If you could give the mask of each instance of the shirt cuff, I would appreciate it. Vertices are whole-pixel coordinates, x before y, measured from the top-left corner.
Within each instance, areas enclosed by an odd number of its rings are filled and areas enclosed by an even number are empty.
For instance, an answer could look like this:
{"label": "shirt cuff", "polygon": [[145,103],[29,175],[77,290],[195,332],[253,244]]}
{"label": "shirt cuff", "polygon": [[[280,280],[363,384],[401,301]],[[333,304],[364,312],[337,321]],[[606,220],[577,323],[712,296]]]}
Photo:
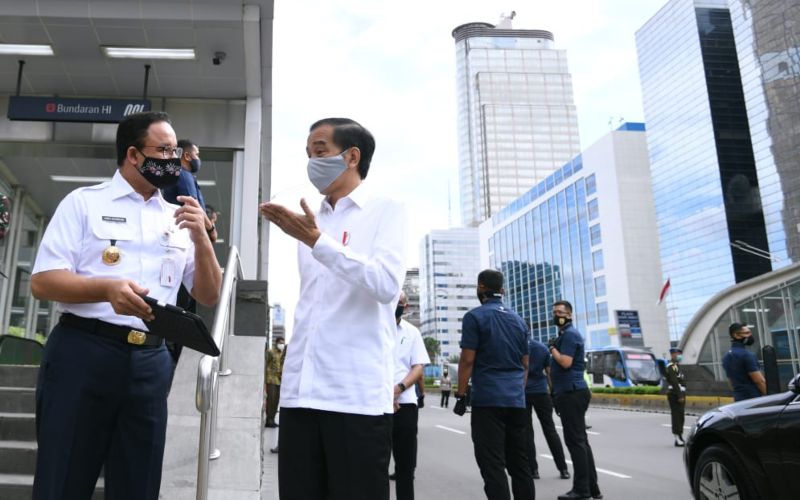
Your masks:
{"label": "shirt cuff", "polygon": [[313,247],[311,251],[313,257],[320,262],[327,265],[332,264],[336,257],[344,247],[329,235],[323,232],[322,232]]}

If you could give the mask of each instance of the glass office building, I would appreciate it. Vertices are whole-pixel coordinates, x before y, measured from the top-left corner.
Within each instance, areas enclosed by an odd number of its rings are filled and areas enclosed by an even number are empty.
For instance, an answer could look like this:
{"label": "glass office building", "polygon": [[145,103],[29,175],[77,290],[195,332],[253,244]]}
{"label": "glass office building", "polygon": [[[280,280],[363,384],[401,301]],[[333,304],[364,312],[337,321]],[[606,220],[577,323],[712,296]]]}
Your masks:
{"label": "glass office building", "polygon": [[774,267],[780,267],[800,260],[800,155],[797,150],[800,136],[800,37],[800,7],[796,0],[763,0],[752,2],[728,1],[735,38],[760,190],[770,252],[780,260]]}
{"label": "glass office building", "polygon": [[551,321],[553,302],[564,298],[573,304],[575,325],[584,335],[590,348],[611,345],[651,347],[660,356],[668,349],[666,307],[657,305],[661,276],[658,253],[658,235],[656,229],[644,124],[628,123],[602,138],[581,154],[572,159],[479,227],[483,266],[497,269],[505,273],[506,304],[521,315],[529,325],[534,338],[545,340],[557,332]]}
{"label": "glass office building", "polygon": [[455,228],[446,230],[433,230],[423,238],[420,244],[419,292],[420,300],[420,329],[423,337],[432,337],[440,342],[440,358],[431,362],[439,365],[446,363],[449,358],[460,354],[461,325],[464,314],[479,305],[476,295],[477,276],[480,271],[479,265],[478,228]]}
{"label": "glass office building", "polygon": [[568,70],[566,51],[554,49],[552,32],[538,30],[525,30],[500,28],[486,23],[470,23],[455,28],[452,33],[456,43],[459,168],[462,225],[476,226],[518,197],[580,152],[577,117],[573,96],[571,77]]}
{"label": "glass office building", "polygon": [[713,294],[729,286],[770,271],[769,245],[760,195],[760,179],[756,169],[730,16],[725,0],[671,0],[637,32],[636,37],[649,148],[653,190],[661,248],[660,252],[664,279],[670,278],[671,289],[667,298],[672,339],[677,340],[692,317]]}
{"label": "glass office building", "polygon": [[406,293],[408,304],[403,317],[406,321],[418,328],[420,327],[420,285],[419,268],[410,268],[407,270],[402,290]]}

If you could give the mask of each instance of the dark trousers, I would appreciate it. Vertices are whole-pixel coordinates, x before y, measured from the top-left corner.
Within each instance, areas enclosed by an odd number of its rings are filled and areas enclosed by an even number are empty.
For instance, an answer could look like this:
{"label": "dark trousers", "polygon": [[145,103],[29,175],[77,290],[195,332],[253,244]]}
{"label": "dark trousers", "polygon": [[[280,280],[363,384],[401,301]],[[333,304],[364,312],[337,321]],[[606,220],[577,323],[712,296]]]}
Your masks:
{"label": "dark trousers", "polygon": [[590,496],[591,492],[598,491],[597,476],[591,447],[589,443],[586,431],[585,414],[588,408],[592,393],[587,389],[579,390],[556,394],[554,398],[554,402],[559,411],[563,429],[565,443],[569,451],[573,466],[573,492],[585,496]]}
{"label": "dark trousers", "polygon": [[45,346],[36,389],[36,425],[38,448],[33,490],[33,500],[87,500],[92,496],[101,468],[105,465],[105,498],[111,500],[156,500],[159,495],[167,418],[167,393],[172,371],[172,362],[165,347],[149,348],[136,347],[59,324],[54,328]]}
{"label": "dark trousers", "polygon": [[484,483],[484,490],[488,500],[510,500],[506,469],[511,478],[513,496],[514,500],[533,500],[535,496],[535,489],[531,471],[526,440],[527,432],[527,411],[522,408],[473,407],[471,415],[471,431],[475,455]]}
{"label": "dark trousers", "polygon": [[414,500],[414,473],[416,466],[418,422],[418,407],[412,403],[407,404],[401,404],[397,412],[393,415],[392,438],[392,451],[395,463],[395,476],[396,496],[397,500]]}
{"label": "dark trousers", "polygon": [[667,396],[671,413],[672,433],[681,437],[683,434],[683,429],[685,413],[685,396],[681,394],[675,394],[669,393]]}
{"label": "dark trousers", "polygon": [[268,423],[274,423],[275,417],[279,406],[280,390],[280,385],[272,384],[267,384],[266,418]]}
{"label": "dark trousers", "polygon": [[282,407],[279,440],[279,495],[281,500],[388,500],[390,496],[388,472],[391,449],[392,415],[369,416],[300,408],[290,408]]}
{"label": "dark trousers", "polygon": [[442,390],[441,392],[441,396],[440,407],[442,407],[447,408],[449,404],[449,400],[451,392],[450,390]]}
{"label": "dark trousers", "polygon": [[543,394],[526,394],[526,405],[528,413],[527,421],[529,450],[529,455],[531,459],[531,471],[537,471],[538,469],[534,439],[534,432],[532,416],[534,410],[539,421],[549,449],[556,465],[559,471],[569,470],[568,469],[562,444],[559,436],[556,430],[552,415],[553,413],[553,407],[551,397],[548,393]]}

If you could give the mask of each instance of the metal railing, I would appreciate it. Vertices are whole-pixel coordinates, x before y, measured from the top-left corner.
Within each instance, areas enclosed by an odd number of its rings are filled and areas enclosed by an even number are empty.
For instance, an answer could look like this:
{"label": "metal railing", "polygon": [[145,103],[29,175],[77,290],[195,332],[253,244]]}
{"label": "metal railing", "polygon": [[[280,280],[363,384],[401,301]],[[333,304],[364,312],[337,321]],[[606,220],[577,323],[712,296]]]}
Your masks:
{"label": "metal railing", "polygon": [[236,283],[242,276],[242,269],[238,250],[235,246],[231,246],[223,278],[221,290],[213,325],[212,336],[220,351],[220,356],[216,357],[205,355],[199,360],[196,390],[196,406],[201,415],[199,439],[196,500],[206,500],[208,496],[208,488],[210,460],[218,459],[221,453],[216,446],[216,435],[218,404],[218,377],[231,374],[231,370],[226,368],[227,350],[225,345],[227,337],[231,334],[234,325],[236,297],[234,292]]}

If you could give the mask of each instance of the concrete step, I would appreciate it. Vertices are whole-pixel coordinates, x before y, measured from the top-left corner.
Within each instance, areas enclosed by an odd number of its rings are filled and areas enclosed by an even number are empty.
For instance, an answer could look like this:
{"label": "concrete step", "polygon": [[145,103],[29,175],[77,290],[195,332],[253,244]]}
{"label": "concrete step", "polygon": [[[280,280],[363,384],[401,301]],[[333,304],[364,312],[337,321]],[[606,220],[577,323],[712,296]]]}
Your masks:
{"label": "concrete step", "polygon": [[27,441],[0,441],[0,474],[33,474],[35,470],[37,446],[35,442]]}
{"label": "concrete step", "polygon": [[[33,475],[9,474],[0,474],[0,499],[5,500],[30,500],[32,496]],[[103,480],[99,479],[94,493],[90,500],[102,500],[105,498],[103,486]]]}
{"label": "concrete step", "polygon": [[[35,422],[35,415],[32,413],[4,413],[0,412],[0,441],[36,441]],[[0,498],[3,498],[1,494]]]}
{"label": "concrete step", "polygon": [[0,386],[0,412],[13,413],[31,413],[35,412],[35,389],[31,388],[17,387],[4,387]]}
{"label": "concrete step", "polygon": [[17,365],[4,365],[0,364],[0,387],[19,387],[36,388],[39,366]]}

